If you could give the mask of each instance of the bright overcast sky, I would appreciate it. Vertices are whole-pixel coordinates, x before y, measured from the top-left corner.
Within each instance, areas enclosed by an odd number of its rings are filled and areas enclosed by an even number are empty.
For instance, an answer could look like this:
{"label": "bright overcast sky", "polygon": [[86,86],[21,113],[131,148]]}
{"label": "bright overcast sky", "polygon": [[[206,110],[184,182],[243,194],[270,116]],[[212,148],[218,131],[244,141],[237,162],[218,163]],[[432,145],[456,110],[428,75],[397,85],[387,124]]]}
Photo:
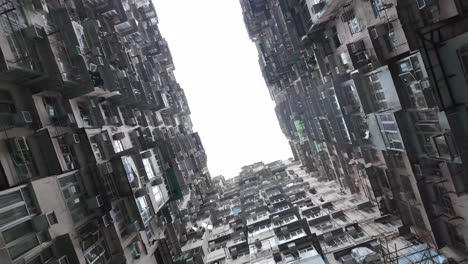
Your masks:
{"label": "bright overcast sky", "polygon": [[177,79],[186,93],[192,114],[194,129],[199,132],[208,156],[208,166],[213,177],[221,174],[228,178],[239,174],[240,167],[259,161],[269,162],[280,159],[286,159],[292,156],[287,140],[281,131],[274,110],[274,104],[270,97],[259,67],[257,51],[254,44],[248,37],[244,24],[239,0],[154,0],[162,34],[168,42],[175,63]]}

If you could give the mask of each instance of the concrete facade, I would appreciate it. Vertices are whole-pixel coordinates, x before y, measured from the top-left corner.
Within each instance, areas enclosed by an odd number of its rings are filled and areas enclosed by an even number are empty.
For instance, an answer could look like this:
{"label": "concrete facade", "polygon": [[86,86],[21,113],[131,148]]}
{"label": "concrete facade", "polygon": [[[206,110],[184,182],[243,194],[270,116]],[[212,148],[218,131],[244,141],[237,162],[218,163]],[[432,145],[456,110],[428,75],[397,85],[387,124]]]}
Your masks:
{"label": "concrete facade", "polygon": [[276,113],[284,134],[289,140],[295,156],[307,170],[318,178],[336,180],[342,188],[365,195],[373,204],[378,206],[382,215],[391,215],[401,218],[404,227],[409,229],[421,240],[459,263],[467,259],[467,223],[461,206],[466,205],[465,180],[467,176],[466,147],[466,109],[464,101],[466,94],[465,54],[467,23],[467,6],[465,1],[452,0],[446,1],[379,0],[359,1],[322,0],[310,1],[277,1],[241,0],[247,32],[258,49],[260,66],[272,97],[276,104]]}
{"label": "concrete facade", "polygon": [[180,234],[177,228],[180,215],[179,204],[193,192],[194,203],[202,199],[211,183],[206,164],[206,155],[199,136],[193,131],[187,99],[173,74],[174,67],[168,45],[159,32],[157,15],[152,2],[147,0],[101,1],[78,0],[74,1],[27,1],[7,0],[0,3],[0,191],[0,260],[1,264],[72,263],[172,263],[172,259],[180,252]]}

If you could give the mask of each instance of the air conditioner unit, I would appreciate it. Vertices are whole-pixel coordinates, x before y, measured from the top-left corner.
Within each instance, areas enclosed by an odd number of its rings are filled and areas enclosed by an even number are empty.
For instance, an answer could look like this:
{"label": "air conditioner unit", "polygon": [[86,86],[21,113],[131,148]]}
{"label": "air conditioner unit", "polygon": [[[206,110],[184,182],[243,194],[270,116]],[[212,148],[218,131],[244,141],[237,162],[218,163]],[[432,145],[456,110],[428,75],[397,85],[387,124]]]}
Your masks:
{"label": "air conditioner unit", "polygon": [[87,204],[88,208],[92,210],[92,209],[96,209],[102,207],[104,205],[104,201],[101,195],[95,195],[97,196],[87,199]]}
{"label": "air conditioner unit", "polygon": [[[423,9],[424,8],[427,6],[426,0],[416,0],[417,5],[419,9]],[[428,0],[430,1],[432,0]]]}
{"label": "air conditioner unit", "polygon": [[110,215],[106,214],[102,216],[101,219],[104,226],[105,227],[109,227],[113,222],[113,220]]}
{"label": "air conditioner unit", "polygon": [[418,93],[414,95],[414,103],[417,108],[427,108],[427,103],[425,98],[423,94],[422,93]]}
{"label": "air conditioner unit", "polygon": [[69,113],[67,114],[68,116],[69,122],[72,124],[76,123],[76,121],[73,114]]}
{"label": "air conditioner unit", "polygon": [[96,203],[98,206],[99,207],[100,207],[104,205],[104,200],[102,196],[100,195],[96,195],[95,200],[96,198]]}
{"label": "air conditioner unit", "polygon": [[18,138],[14,138],[15,145],[17,150],[20,151],[28,151],[29,149],[29,147],[27,143],[25,138],[23,137],[16,137]]}
{"label": "air conditioner unit", "polygon": [[32,117],[29,111],[21,111],[20,115],[19,117],[21,122],[24,123],[32,123]]}
{"label": "air conditioner unit", "polygon": [[421,167],[419,164],[415,164],[414,167],[414,172],[416,176],[421,176],[423,175]]}
{"label": "air conditioner unit", "polygon": [[379,37],[379,36],[378,32],[376,28],[372,28],[370,32],[370,34],[373,40],[374,39],[378,39]]}
{"label": "air conditioner unit", "polygon": [[79,134],[74,133],[73,136],[74,143],[79,144],[80,142],[80,138]]}
{"label": "air conditioner unit", "polygon": [[351,79],[355,79],[359,78],[359,71],[356,70],[356,71],[351,72]]}
{"label": "air conditioner unit", "polygon": [[296,249],[296,243],[294,242],[290,242],[292,243],[288,243],[287,246],[290,250],[292,250]]}

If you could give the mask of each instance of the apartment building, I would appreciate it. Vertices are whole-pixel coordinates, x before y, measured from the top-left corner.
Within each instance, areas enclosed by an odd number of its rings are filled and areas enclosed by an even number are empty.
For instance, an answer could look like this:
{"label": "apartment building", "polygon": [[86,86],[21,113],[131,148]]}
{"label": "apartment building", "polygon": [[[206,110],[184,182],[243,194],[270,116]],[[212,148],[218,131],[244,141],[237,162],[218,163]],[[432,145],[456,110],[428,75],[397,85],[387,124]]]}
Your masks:
{"label": "apartment building", "polygon": [[195,188],[197,194],[190,198],[195,202],[207,195],[211,181],[206,165],[206,156],[199,135],[193,131],[187,100],[173,73],[174,67],[168,45],[158,30],[158,17],[150,0],[91,0],[55,1],[33,0],[29,1],[1,0],[0,8],[0,104],[5,107],[0,109],[0,260],[1,264],[77,263],[172,263],[173,256],[181,252],[176,220],[180,214],[179,207]]}
{"label": "apartment building", "polygon": [[398,217],[390,214],[382,215],[377,204],[372,203],[363,193],[353,193],[349,189],[341,188],[338,180],[318,179],[313,173],[309,172],[297,161],[287,160],[265,164],[261,162],[244,167],[238,176],[228,179],[218,176],[213,179],[213,188],[215,192],[205,202],[210,214],[198,214],[187,221],[184,240],[182,244],[182,253],[174,261],[179,264],[194,263],[334,263],[449,263],[448,257],[442,255],[412,233]]}
{"label": "apartment building", "polygon": [[275,110],[283,132],[290,142],[295,157],[307,170],[319,179],[335,180],[342,188],[364,195],[373,205],[377,205],[381,214],[398,216],[402,222],[416,237],[459,263],[467,260],[467,222],[463,208],[466,204],[465,179],[467,174],[466,149],[466,108],[465,104],[467,76],[465,68],[465,56],[467,24],[467,5],[465,1],[451,0],[444,1],[382,0],[358,1],[354,0],[269,1],[255,0],[240,0],[249,36],[258,48],[259,63],[272,98],[276,104]]}

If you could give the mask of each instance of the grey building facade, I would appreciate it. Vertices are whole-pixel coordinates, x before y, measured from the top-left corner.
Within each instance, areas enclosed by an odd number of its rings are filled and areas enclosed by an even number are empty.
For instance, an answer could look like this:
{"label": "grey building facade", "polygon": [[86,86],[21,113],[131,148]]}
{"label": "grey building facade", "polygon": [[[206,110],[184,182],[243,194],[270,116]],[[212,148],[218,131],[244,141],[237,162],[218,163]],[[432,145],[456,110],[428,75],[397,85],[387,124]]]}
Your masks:
{"label": "grey building facade", "polygon": [[463,208],[466,204],[465,181],[467,177],[465,115],[464,99],[467,81],[465,63],[467,4],[463,1],[451,0],[445,1],[381,0],[355,1],[335,0],[279,1],[241,0],[247,32],[258,49],[260,66],[272,98],[276,104],[276,113],[284,134],[289,140],[296,159],[301,161],[307,170],[318,177],[337,181],[341,187],[364,195],[379,208],[381,214],[399,216],[404,226],[421,240],[459,262],[466,261],[467,222]]}
{"label": "grey building facade", "polygon": [[180,253],[179,233],[176,229],[180,202],[197,186],[197,193],[192,200],[202,199],[211,183],[206,164],[206,155],[198,133],[193,132],[187,100],[173,73],[174,67],[168,45],[158,30],[158,18],[152,2],[147,0],[97,1],[93,0],[59,1],[34,0],[30,1],[0,0],[0,128],[0,260],[1,264],[78,263],[173,263],[173,257]]}

